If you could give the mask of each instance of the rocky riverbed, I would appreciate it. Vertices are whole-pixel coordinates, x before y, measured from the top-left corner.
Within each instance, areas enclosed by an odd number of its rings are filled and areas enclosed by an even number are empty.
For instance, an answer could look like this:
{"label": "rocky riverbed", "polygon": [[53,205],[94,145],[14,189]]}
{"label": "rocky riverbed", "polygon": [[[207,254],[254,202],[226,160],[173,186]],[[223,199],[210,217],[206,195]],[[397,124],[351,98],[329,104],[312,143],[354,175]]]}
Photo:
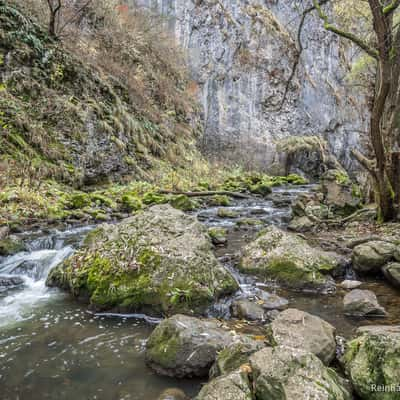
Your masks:
{"label": "rocky riverbed", "polygon": [[[307,195],[313,186],[289,186],[274,189],[272,194],[231,201],[223,206],[220,202],[184,213],[167,205],[154,206],[120,223],[76,228],[60,232],[26,233],[21,236],[24,251],[2,257],[0,261],[1,290],[0,297],[0,376],[4,399],[24,398],[41,399],[45,398],[126,399],[183,399],[182,390],[188,397],[199,399],[273,399],[301,397],[348,399],[353,398],[352,390],[364,399],[380,398],[368,390],[368,382],[388,384],[398,381],[399,346],[400,298],[395,279],[397,249],[396,226],[376,240],[365,222],[327,231],[319,228],[300,234],[286,231],[291,213],[290,206],[297,197]],[[362,268],[372,265],[373,273],[365,274]],[[372,374],[368,362],[376,366]],[[201,388],[209,376],[211,382]],[[353,386],[344,378],[351,378]]]}

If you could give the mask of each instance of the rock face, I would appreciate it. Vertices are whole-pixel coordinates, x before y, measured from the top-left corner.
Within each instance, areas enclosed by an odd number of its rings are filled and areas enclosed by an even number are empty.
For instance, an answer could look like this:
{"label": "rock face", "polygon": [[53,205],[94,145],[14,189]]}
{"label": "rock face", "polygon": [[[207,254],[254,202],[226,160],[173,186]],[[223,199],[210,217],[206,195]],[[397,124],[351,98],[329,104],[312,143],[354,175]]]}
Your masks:
{"label": "rock face", "polygon": [[347,53],[336,36],[325,31],[319,18],[308,18],[303,34],[303,43],[307,43],[301,56],[298,72],[289,87],[287,101],[280,112],[278,112],[297,52],[295,42],[300,15],[297,2],[286,2],[257,0],[237,1],[226,0],[216,1],[172,0],[131,0],[132,3],[150,7],[168,17],[167,22],[179,41],[188,51],[194,82],[192,90],[197,92],[203,106],[205,127],[205,146],[215,153],[225,151],[230,159],[237,157],[265,167],[275,163],[275,141],[293,135],[323,135],[334,152],[347,167],[352,163],[349,151],[359,142],[359,132],[363,130],[366,123],[359,117],[365,114],[364,102],[359,97],[359,107],[353,105],[351,92],[346,94],[339,77],[345,74],[341,60],[347,59]]}
{"label": "rock face", "polygon": [[386,316],[385,309],[379,305],[376,295],[372,291],[366,290],[355,289],[350,292],[345,296],[343,301],[345,314],[349,316],[362,317],[381,317]]}
{"label": "rock face", "polygon": [[296,349],[283,346],[278,346],[271,348],[266,348],[254,354],[250,358],[250,364],[253,376],[253,384],[255,388],[255,398],[258,400],[304,400],[308,399],[331,400],[350,400],[351,396],[342,384],[340,378],[333,370],[328,368],[313,354],[300,349]]}
{"label": "rock face", "polygon": [[268,327],[270,339],[274,344],[305,350],[314,354],[320,358],[328,366],[335,356],[336,347],[335,334],[335,328],[327,322],[318,317],[296,309],[287,309],[279,314],[275,320]]}
{"label": "rock face", "polygon": [[269,226],[262,235],[244,249],[240,263],[239,268],[241,272],[253,274],[277,281],[281,285],[291,289],[299,290],[325,292],[334,290],[335,285],[331,277],[327,274],[338,266],[339,260],[331,254],[309,246],[305,240],[294,234],[285,232],[274,226]]}
{"label": "rock face", "polygon": [[206,376],[215,360],[218,352],[224,348],[236,342],[244,342],[251,340],[222,328],[220,323],[215,320],[203,320],[191,317],[180,315],[175,315],[159,324],[151,335],[147,343],[146,354],[146,360],[148,365],[160,374],[178,377]]}
{"label": "rock face", "polygon": [[213,254],[211,245],[205,229],[195,218],[175,209],[168,205],[158,205],[127,219],[116,225],[103,225],[91,233],[86,240],[86,246],[62,264],[51,271],[46,282],[48,286],[57,286],[70,291],[75,297],[88,300],[94,309],[110,309],[136,311],[141,311],[153,314],[173,314],[178,312],[191,313],[202,313],[216,299],[237,289],[237,284],[231,274],[220,265]]}
{"label": "rock face", "polygon": [[0,293],[10,289],[18,288],[24,284],[24,280],[20,277],[16,276],[15,277],[11,276],[0,276]]}
{"label": "rock face", "polygon": [[[355,339],[347,343],[347,349],[343,359],[346,371],[356,392],[362,399],[369,400],[395,400],[399,398],[399,394],[398,390],[400,379],[400,326],[369,326],[360,328],[357,332],[361,335]],[[389,389],[385,393],[384,388]]]}
{"label": "rock face", "polygon": [[252,321],[261,321],[265,320],[265,312],[263,308],[259,305],[246,299],[241,299],[243,300],[238,300],[232,303],[232,315],[240,319],[246,319]]}
{"label": "rock face", "polygon": [[360,244],[354,248],[353,253],[352,259],[354,268],[357,272],[368,273],[375,273],[380,272],[381,267],[382,267],[389,261],[393,259],[396,248],[396,245],[392,243],[383,241],[371,241],[364,244]]}

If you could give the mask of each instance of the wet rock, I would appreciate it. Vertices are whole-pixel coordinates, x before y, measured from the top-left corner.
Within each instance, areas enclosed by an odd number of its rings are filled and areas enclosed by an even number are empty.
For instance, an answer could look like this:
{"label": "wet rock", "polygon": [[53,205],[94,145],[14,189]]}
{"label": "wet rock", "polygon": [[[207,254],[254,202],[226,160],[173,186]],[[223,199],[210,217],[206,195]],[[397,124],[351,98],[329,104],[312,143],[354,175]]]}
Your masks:
{"label": "wet rock", "polygon": [[362,283],[361,281],[353,280],[344,280],[344,281],[340,283],[340,286],[345,289],[350,290],[355,289],[362,285]]}
{"label": "wet rock", "polygon": [[268,332],[271,342],[281,345],[305,350],[314,354],[322,360],[327,366],[334,359],[336,350],[335,332],[335,328],[327,322],[318,317],[296,309],[287,309],[279,314],[273,322],[268,327]]}
{"label": "wet rock", "polygon": [[9,236],[5,238],[0,240],[0,256],[10,256],[19,252],[25,251],[26,247],[23,241],[14,236]]}
{"label": "wet rock", "polygon": [[115,225],[103,225],[89,234],[90,240],[85,240],[85,246],[62,264],[51,271],[46,282],[47,286],[57,286],[68,290],[77,298],[89,299],[93,309],[143,312],[155,315],[165,314],[170,315],[181,312],[202,314],[214,301],[222,296],[236,291],[238,287],[234,278],[216,259],[205,227],[193,216],[188,215],[167,205],[156,205]]}
{"label": "wet rock", "polygon": [[9,227],[7,226],[1,226],[0,229],[0,240],[1,240],[5,239],[8,235],[10,231]]}
{"label": "wet rock", "polygon": [[295,217],[295,218],[291,220],[290,224],[288,225],[288,229],[295,232],[301,232],[299,233],[308,232],[310,231],[314,228],[315,224],[311,219],[306,216],[301,216],[303,217]]}
{"label": "wet rock", "polygon": [[279,316],[280,312],[277,310],[269,310],[271,311],[267,311],[265,315],[267,322],[271,322],[273,321]]}
{"label": "wet rock", "polygon": [[241,300],[237,300],[232,303],[232,315],[240,319],[244,319],[252,321],[265,321],[265,312],[263,308],[259,305],[255,303],[248,300],[243,299]]}
{"label": "wet rock", "polygon": [[260,300],[260,304],[264,309],[269,310],[283,310],[287,308],[289,304],[288,300],[275,294],[269,293],[263,290],[258,290],[256,291],[256,295]]}
{"label": "wet rock", "polygon": [[388,262],[393,259],[396,248],[396,246],[392,243],[384,241],[372,241],[356,246],[353,251],[352,262],[353,260],[353,267],[355,271],[363,273],[375,273],[380,272],[381,267],[382,267]]}
{"label": "wet rock", "polygon": [[218,376],[228,374],[239,368],[241,366],[249,361],[249,357],[255,352],[260,350],[266,346],[264,342],[259,340],[250,340],[245,343],[235,343],[227,347],[220,352],[219,353],[210,371],[210,377],[214,378]]}
{"label": "wet rock", "polygon": [[167,389],[161,393],[157,400],[189,400],[189,396],[188,398],[185,393],[181,390],[176,388],[170,388],[172,389]]}
{"label": "wet rock", "polygon": [[236,211],[231,209],[225,208],[219,208],[217,212],[217,216],[221,218],[229,218],[229,219],[238,217],[239,215],[240,214]]}
{"label": "wet rock", "polygon": [[400,288],[400,263],[393,262],[386,265],[382,268],[382,270],[387,280],[393,285]]}
{"label": "wet rock", "polygon": [[230,373],[230,374],[221,376],[213,380],[204,386],[194,400],[252,400],[253,398],[248,372],[247,370],[243,368]]}
{"label": "wet rock", "polygon": [[238,228],[255,227],[263,225],[263,223],[261,220],[254,218],[240,218],[236,223],[236,225]]}
{"label": "wet rock", "polygon": [[384,308],[379,305],[376,295],[372,291],[366,290],[355,289],[348,293],[344,298],[343,302],[345,315],[357,317],[382,317],[386,316],[386,312]]}
{"label": "wet rock", "polygon": [[335,290],[335,283],[328,273],[336,268],[339,263],[339,259],[332,254],[312,247],[302,238],[295,234],[286,232],[274,226],[268,226],[256,240],[245,247],[243,251],[239,266],[241,272],[255,275],[272,280],[276,280],[278,284],[291,289],[319,292],[328,292]]}
{"label": "wet rock", "polygon": [[246,337],[223,328],[217,320],[207,320],[199,319],[182,315],[175,315],[159,324],[152,333],[146,345],[146,363],[157,372],[163,375],[179,377],[185,377],[204,376],[208,375],[210,368],[214,362],[219,351],[233,343],[244,342],[251,340]]}
{"label": "wet rock", "polygon": [[225,228],[217,227],[211,227],[213,228],[209,228],[208,233],[210,237],[213,244],[217,246],[221,245],[225,245],[227,242],[227,231]]}
{"label": "wet rock", "polygon": [[0,292],[7,291],[5,290],[17,288],[23,285],[24,284],[24,280],[20,277],[16,276],[0,276]]}
{"label": "wet rock", "polygon": [[351,396],[343,383],[342,379],[337,375],[335,371],[325,366],[318,357],[313,354],[302,349],[284,346],[279,346],[271,348],[265,348],[253,354],[250,358],[250,366],[252,371],[254,392],[256,400],[305,400],[309,399],[328,400],[350,400]]}
{"label": "wet rock", "polygon": [[286,195],[281,193],[273,193],[270,198],[272,202],[275,207],[282,208],[290,206],[292,201],[292,197],[290,195]]}
{"label": "wet rock", "polygon": [[362,399],[369,400],[395,400],[399,398],[399,394],[397,390],[400,380],[400,326],[368,326],[359,328],[357,332],[359,336],[353,340],[347,343],[347,349],[342,359],[347,373],[356,392]]}
{"label": "wet rock", "polygon": [[324,195],[324,203],[332,210],[336,213],[346,216],[356,211],[361,206],[361,195],[356,185],[352,183],[345,170],[333,169],[327,171],[322,178],[322,191]]}

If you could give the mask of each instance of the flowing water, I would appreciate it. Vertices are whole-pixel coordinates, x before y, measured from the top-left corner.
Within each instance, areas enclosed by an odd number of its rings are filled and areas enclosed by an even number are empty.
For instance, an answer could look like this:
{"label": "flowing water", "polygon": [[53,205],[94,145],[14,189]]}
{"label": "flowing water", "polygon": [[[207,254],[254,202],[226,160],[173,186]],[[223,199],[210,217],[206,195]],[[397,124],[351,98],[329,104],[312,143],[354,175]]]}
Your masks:
{"label": "flowing water", "polygon": [[[28,251],[0,260],[0,277],[22,277],[23,284],[0,293],[0,400],[41,400],[45,399],[74,400],[96,399],[113,400],[131,399],[140,400],[156,400],[161,391],[170,387],[182,388],[188,395],[193,396],[198,392],[201,382],[197,380],[177,380],[157,376],[145,366],[144,357],[145,342],[157,321],[142,315],[95,315],[87,311],[86,307],[79,305],[59,290],[45,288],[45,279],[50,269],[71,254],[79,247],[86,233],[91,230],[92,225],[60,232],[56,231],[44,235],[26,234]],[[349,319],[343,316],[342,304],[343,292],[327,296],[291,293],[270,286],[263,288],[264,283],[238,273],[234,268],[235,258],[241,247],[255,235],[256,231],[269,224],[285,225],[289,216],[289,202],[300,192],[309,190],[309,187],[276,189],[274,194],[278,200],[274,202],[255,198],[237,201],[230,208],[238,214],[235,218],[221,218],[217,216],[218,208],[206,208],[197,213],[199,220],[209,226],[225,226],[228,230],[228,246],[216,248],[216,255],[233,272],[241,287],[236,297],[250,296],[262,288],[268,291],[273,291],[289,300],[291,306],[319,315],[337,327],[339,333],[349,337],[355,327],[369,323],[400,323],[399,294],[382,281],[372,280],[364,285],[376,293],[380,302],[389,312],[390,317],[384,320],[370,321]],[[229,318],[229,305],[233,299],[224,299],[209,310],[211,315]],[[238,226],[237,221],[244,218],[256,218],[261,221],[261,225]]]}

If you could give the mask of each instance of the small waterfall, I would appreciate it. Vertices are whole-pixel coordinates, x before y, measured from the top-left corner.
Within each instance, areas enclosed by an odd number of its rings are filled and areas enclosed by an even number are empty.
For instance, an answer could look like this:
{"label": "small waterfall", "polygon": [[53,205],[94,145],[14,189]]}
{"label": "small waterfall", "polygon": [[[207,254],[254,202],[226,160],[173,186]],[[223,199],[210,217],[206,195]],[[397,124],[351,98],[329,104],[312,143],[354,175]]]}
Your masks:
{"label": "small waterfall", "polygon": [[45,286],[45,280],[50,270],[71,255],[81,243],[86,233],[92,229],[92,226],[85,227],[68,230],[63,232],[57,231],[52,232],[48,235],[36,238],[26,243],[27,251],[22,252],[9,257],[3,258],[0,262],[0,277],[4,282],[8,278],[12,278],[10,285],[5,287],[0,293],[0,326],[11,320],[17,321],[25,318],[28,311],[57,292],[49,289]]}

